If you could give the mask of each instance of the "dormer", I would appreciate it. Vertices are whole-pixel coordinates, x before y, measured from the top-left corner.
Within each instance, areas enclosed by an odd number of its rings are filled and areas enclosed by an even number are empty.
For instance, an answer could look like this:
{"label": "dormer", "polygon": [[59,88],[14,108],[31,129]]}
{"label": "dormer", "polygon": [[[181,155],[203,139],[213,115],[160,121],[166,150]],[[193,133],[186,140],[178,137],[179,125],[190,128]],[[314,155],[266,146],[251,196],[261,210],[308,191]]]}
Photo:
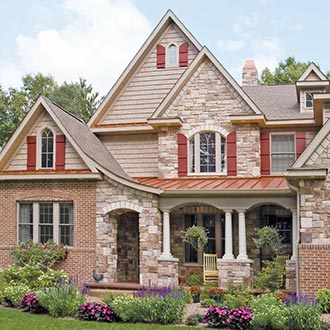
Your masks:
{"label": "dormer", "polygon": [[317,94],[324,93],[328,92],[329,88],[329,80],[320,70],[314,63],[311,63],[305,71],[301,76],[296,83],[297,93],[298,100],[300,104],[300,113],[309,113],[313,112],[314,106],[314,95]]}

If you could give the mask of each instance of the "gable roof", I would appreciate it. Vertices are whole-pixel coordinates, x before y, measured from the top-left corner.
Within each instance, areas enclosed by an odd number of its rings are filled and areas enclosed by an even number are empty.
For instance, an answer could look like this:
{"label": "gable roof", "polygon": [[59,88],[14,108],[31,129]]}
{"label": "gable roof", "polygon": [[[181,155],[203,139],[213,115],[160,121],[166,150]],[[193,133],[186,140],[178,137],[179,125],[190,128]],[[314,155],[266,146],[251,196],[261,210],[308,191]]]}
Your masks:
{"label": "gable roof", "polygon": [[262,114],[262,112],[235,80],[210,51],[204,46],[197,56],[195,58],[187,69],[179,79],[172,89],[169,93],[160,104],[159,106],[152,115],[151,118],[156,118],[161,116],[171,103],[180,91],[185,84],[190,78],[205,58],[209,59],[211,62],[219,71],[231,85],[242,98],[250,107],[254,112],[256,114]]}
{"label": "gable roof", "polygon": [[108,105],[116,99],[120,92],[128,81],[132,73],[136,71],[149,51],[151,50],[153,46],[161,36],[170,24],[173,23],[180,29],[193,45],[199,50],[203,47],[202,46],[171,10],[168,10],[142,46],[108,93],[96,111],[93,115],[88,122],[88,126],[91,127],[96,124],[94,123],[105,114]]}
{"label": "gable roof", "polygon": [[[328,135],[330,132],[330,118],[329,118],[324,125],[314,137],[307,147],[300,156],[293,164],[290,169],[300,169],[304,167],[309,159],[313,154],[321,145],[323,141]],[[324,148],[320,148],[323,149],[319,152],[322,152]]]}
{"label": "gable roof", "polygon": [[324,81],[328,81],[328,79],[321,71],[316,65],[313,61],[307,68],[297,81],[298,82],[305,81],[305,80],[312,71],[316,74],[319,79],[319,80]]}

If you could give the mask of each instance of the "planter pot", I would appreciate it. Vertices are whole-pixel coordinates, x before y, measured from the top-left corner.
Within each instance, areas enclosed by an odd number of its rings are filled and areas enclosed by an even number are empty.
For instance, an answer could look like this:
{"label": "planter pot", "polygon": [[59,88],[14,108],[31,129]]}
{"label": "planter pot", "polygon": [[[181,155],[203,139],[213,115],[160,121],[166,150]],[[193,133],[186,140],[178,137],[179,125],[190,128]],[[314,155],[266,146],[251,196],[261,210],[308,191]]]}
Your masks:
{"label": "planter pot", "polygon": [[181,277],[179,279],[179,285],[185,285],[186,283],[186,279]]}
{"label": "planter pot", "polygon": [[196,294],[192,296],[193,299],[193,303],[199,303],[200,301],[200,294]]}

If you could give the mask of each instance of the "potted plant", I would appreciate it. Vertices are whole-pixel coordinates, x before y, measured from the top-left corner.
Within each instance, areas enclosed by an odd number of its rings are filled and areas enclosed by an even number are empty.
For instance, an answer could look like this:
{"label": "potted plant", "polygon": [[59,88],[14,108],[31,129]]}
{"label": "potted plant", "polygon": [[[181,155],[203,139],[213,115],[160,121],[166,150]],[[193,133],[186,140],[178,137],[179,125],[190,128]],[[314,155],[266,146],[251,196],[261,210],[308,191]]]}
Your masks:
{"label": "potted plant", "polygon": [[195,287],[191,287],[190,290],[193,300],[193,303],[197,303],[200,302],[200,297],[201,291],[200,287],[194,286]]}

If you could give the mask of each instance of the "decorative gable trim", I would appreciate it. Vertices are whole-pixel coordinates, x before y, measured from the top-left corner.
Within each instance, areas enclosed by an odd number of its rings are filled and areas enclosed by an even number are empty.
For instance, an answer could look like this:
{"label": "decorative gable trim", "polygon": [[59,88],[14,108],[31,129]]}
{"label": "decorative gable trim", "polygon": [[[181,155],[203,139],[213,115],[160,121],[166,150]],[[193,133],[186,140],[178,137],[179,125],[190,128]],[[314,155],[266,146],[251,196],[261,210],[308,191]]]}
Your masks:
{"label": "decorative gable trim", "polygon": [[171,10],[168,10],[151,34],[130,63],[116,82],[92,117],[89,119],[88,126],[91,127],[96,126],[97,122],[103,117],[109,105],[117,98],[121,91],[129,80],[132,74],[136,71],[143,61],[145,57],[155,45],[158,41],[161,36],[166,30],[171,23],[173,23],[180,29],[190,42],[198,51],[202,49],[201,45],[190,32],[176,16]]}
{"label": "decorative gable trim", "polygon": [[329,81],[328,79],[321,71],[316,65],[314,62],[312,62],[300,77],[297,82],[300,82],[305,81],[305,80],[312,71],[318,76],[319,80],[324,81]]}
{"label": "decorative gable trim", "polygon": [[206,58],[210,60],[211,62],[219,71],[249,106],[255,114],[263,114],[260,110],[248,95],[244,91],[239,85],[214,56],[205,46],[202,49],[179,79],[170,92],[164,99],[153,114],[152,114],[151,118],[161,117],[168,108],[178,94],[186,83],[188,81],[199,66],[204,60]]}

